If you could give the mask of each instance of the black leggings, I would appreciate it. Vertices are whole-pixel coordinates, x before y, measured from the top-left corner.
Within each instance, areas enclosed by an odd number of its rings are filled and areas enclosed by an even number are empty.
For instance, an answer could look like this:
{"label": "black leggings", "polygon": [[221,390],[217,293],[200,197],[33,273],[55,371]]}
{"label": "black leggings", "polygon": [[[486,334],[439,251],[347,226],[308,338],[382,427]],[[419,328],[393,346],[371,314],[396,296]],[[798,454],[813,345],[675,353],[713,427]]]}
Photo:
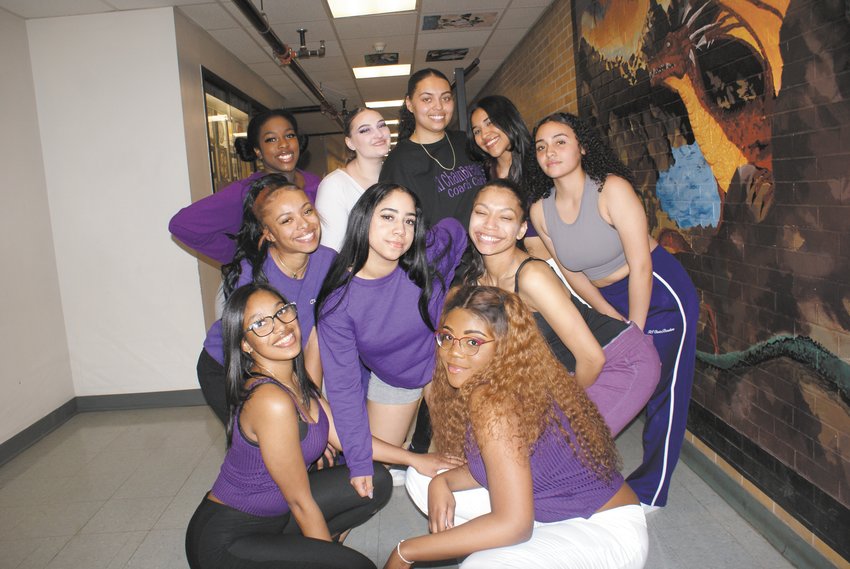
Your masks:
{"label": "black leggings", "polygon": [[226,425],[228,416],[227,409],[225,382],[225,371],[223,365],[219,364],[205,349],[202,349],[197,365],[197,371],[199,383],[201,387],[203,395],[208,405],[210,406],[222,423]]}
{"label": "black leggings", "polygon": [[[375,565],[361,553],[337,543],[304,537],[293,516],[289,513],[274,517],[258,517],[212,501],[205,496],[189,523],[186,538],[186,553],[191,569],[282,568],[325,569],[375,569]],[[374,463],[375,474],[373,478],[374,490],[372,499],[360,498],[349,483],[349,469],[343,465],[309,473],[311,492],[326,520],[331,535],[335,536],[366,521],[387,503],[392,492],[392,479],[386,468]]]}

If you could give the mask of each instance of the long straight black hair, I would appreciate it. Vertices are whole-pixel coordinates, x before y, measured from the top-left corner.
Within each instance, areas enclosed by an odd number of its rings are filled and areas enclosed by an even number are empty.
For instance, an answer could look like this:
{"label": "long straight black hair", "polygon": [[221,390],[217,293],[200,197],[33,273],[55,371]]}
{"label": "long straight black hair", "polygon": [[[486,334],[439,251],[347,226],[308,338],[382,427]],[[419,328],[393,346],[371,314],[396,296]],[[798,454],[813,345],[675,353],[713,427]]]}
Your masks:
{"label": "long straight black hair", "polygon": [[236,251],[231,263],[222,266],[223,290],[225,299],[229,297],[236,287],[242,270],[241,264],[242,260],[247,260],[252,269],[252,281],[256,283],[268,284],[268,279],[263,270],[263,265],[268,254],[269,242],[265,241],[258,245],[264,229],[263,225],[258,214],[255,210],[257,199],[263,191],[268,190],[268,197],[281,189],[303,191],[298,186],[292,183],[282,174],[269,174],[254,181],[245,197],[243,204],[242,222],[239,232],[233,237],[236,242]]}
{"label": "long straight black hair", "polygon": [[[249,394],[244,388],[245,382],[252,377],[266,377],[251,370],[255,364],[251,355],[242,350],[242,342],[245,337],[244,315],[248,300],[257,292],[264,291],[276,296],[284,303],[288,302],[277,290],[267,284],[253,283],[241,286],[230,295],[224,306],[221,319],[224,356],[225,384],[228,418],[226,425],[227,448],[231,446],[236,409],[248,399]],[[294,370],[302,395],[302,405],[307,409],[311,399],[319,396],[318,389],[307,372],[302,349],[293,360]]]}
{"label": "long straight black hair", "polygon": [[[378,204],[394,191],[400,191],[408,195],[414,200],[416,220],[412,245],[399,259],[399,265],[413,282],[422,290],[418,302],[418,309],[423,321],[432,330],[436,329],[428,310],[433,290],[433,282],[435,278],[440,279],[441,285],[445,286],[442,275],[429,263],[426,253],[428,233],[425,228],[421,202],[417,195],[405,187],[391,183],[379,182],[368,188],[355,204],[350,213],[343,243],[339,252],[332,264],[324,281],[316,301],[316,322],[320,321],[322,316],[334,310],[343,296],[340,296],[332,306],[326,306],[326,302],[331,294],[338,289],[348,287],[352,279],[365,265],[369,254],[369,231],[372,219]],[[435,258],[443,255],[441,251]]]}

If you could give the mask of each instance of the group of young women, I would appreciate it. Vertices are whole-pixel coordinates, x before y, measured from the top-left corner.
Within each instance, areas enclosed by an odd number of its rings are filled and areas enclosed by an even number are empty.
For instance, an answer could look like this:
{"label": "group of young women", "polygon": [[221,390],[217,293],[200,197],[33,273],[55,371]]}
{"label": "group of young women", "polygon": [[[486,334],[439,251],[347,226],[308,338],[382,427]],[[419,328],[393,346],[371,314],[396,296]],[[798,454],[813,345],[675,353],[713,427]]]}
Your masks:
{"label": "group of young women", "polygon": [[[400,142],[387,158],[389,131],[379,112],[356,108],[345,120],[345,142],[353,156],[347,164],[321,181],[297,168],[299,149],[296,119],[285,111],[270,111],[252,119],[246,138],[263,170],[179,211],[169,228],[182,243],[223,264],[223,318],[210,328],[197,367],[203,395],[226,427],[228,450],[219,475],[190,522],[185,543],[191,567],[375,567],[367,558],[341,544],[349,530],[365,521],[387,503],[393,481],[385,465],[407,466],[406,489],[429,520],[430,534],[401,541],[390,554],[385,567],[405,568],[417,562],[465,557],[462,567],[643,567],[648,549],[645,509],[663,505],[681,442],[692,373],[697,296],[683,269],[653,241],[629,172],[594,132],[570,114],[544,118],[531,136],[515,107],[504,97],[487,97],[472,107],[469,136],[447,130],[455,109],[449,81],[437,70],[425,69],[411,76],[401,115]],[[620,473],[613,438],[645,407],[644,464],[625,481]],[[423,394],[434,418],[434,453],[427,453],[428,435],[415,453],[402,448],[415,415],[426,417]],[[589,307],[572,294],[545,259],[551,258]]]}

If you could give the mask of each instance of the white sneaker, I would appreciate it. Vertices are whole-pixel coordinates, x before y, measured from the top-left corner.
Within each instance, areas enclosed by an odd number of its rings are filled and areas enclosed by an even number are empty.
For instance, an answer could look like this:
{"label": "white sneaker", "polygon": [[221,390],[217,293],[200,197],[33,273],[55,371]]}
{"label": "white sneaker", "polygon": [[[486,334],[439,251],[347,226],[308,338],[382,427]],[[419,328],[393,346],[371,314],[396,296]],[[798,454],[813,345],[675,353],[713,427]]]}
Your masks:
{"label": "white sneaker", "polygon": [[388,470],[392,477],[394,487],[405,486],[407,472],[406,468],[394,467],[390,467]]}

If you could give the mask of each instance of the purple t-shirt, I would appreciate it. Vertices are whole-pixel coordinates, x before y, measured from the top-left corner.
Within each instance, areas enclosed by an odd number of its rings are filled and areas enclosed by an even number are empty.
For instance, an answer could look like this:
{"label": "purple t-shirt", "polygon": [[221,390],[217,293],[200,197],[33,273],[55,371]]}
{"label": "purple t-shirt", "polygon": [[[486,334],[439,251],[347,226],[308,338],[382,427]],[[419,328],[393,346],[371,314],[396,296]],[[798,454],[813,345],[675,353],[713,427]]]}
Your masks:
{"label": "purple t-shirt", "polygon": [[[228,450],[218,476],[212,488],[214,496],[230,507],[252,515],[264,517],[279,516],[289,511],[289,507],[280,488],[269,473],[261,454],[260,445],[247,439],[242,432],[239,419],[242,407],[236,413],[231,446]],[[301,415],[299,405],[299,429],[302,433],[300,445],[305,467],[315,461],[323,453],[328,441],[329,421],[321,405],[316,402],[319,407],[319,415],[316,423],[311,423],[308,418]],[[276,385],[294,399],[293,393],[272,378],[262,378],[253,384],[251,390],[266,382]]]}
{"label": "purple t-shirt", "polygon": [[[322,284],[333,260],[336,256],[336,251],[320,245],[317,250],[309,256],[307,269],[302,279],[293,279],[286,275],[278,268],[271,255],[267,255],[263,265],[263,270],[271,286],[277,290],[290,302],[296,302],[302,346],[306,346],[311,332],[315,324],[314,305]],[[204,348],[211,357],[223,366],[224,360],[221,320],[217,320],[210,328],[204,342]],[[252,282],[252,268],[244,259],[241,264],[241,272],[237,283],[238,287]]]}
{"label": "purple t-shirt", "polygon": [[[592,470],[584,466],[556,424],[551,424],[534,445],[530,458],[532,477],[535,520],[539,522],[555,522],[577,517],[588,518],[613,497],[623,483],[622,475],[615,471],[610,481],[599,479]],[[484,487],[488,488],[486,469],[478,446],[470,429],[467,435],[466,455],[470,472],[475,480]],[[556,414],[574,446],[579,448],[568,420],[561,410],[556,407]]]}
{"label": "purple t-shirt", "polygon": [[[243,201],[254,181],[268,174],[267,172],[256,172],[245,178],[234,182],[214,193],[183,208],[173,216],[169,224],[169,230],[175,238],[194,250],[223,264],[230,263],[235,253],[235,241],[227,236],[237,234],[241,226]],[[315,174],[305,171],[299,170],[305,181],[304,190],[309,200],[314,203],[320,178]]]}
{"label": "purple t-shirt", "polygon": [[[324,375],[324,384],[352,478],[373,474],[371,436],[366,408],[366,388],[370,369],[387,384],[403,388],[419,388],[430,382],[435,363],[435,345],[433,333],[419,315],[418,304],[421,289],[398,267],[387,276],[372,280],[353,277],[347,288],[336,289],[325,301],[318,324],[320,351]],[[457,220],[447,218],[435,225],[429,232],[427,254],[446,284],[435,279],[428,313],[434,325],[438,323],[446,293],[467,243],[465,231]]]}

